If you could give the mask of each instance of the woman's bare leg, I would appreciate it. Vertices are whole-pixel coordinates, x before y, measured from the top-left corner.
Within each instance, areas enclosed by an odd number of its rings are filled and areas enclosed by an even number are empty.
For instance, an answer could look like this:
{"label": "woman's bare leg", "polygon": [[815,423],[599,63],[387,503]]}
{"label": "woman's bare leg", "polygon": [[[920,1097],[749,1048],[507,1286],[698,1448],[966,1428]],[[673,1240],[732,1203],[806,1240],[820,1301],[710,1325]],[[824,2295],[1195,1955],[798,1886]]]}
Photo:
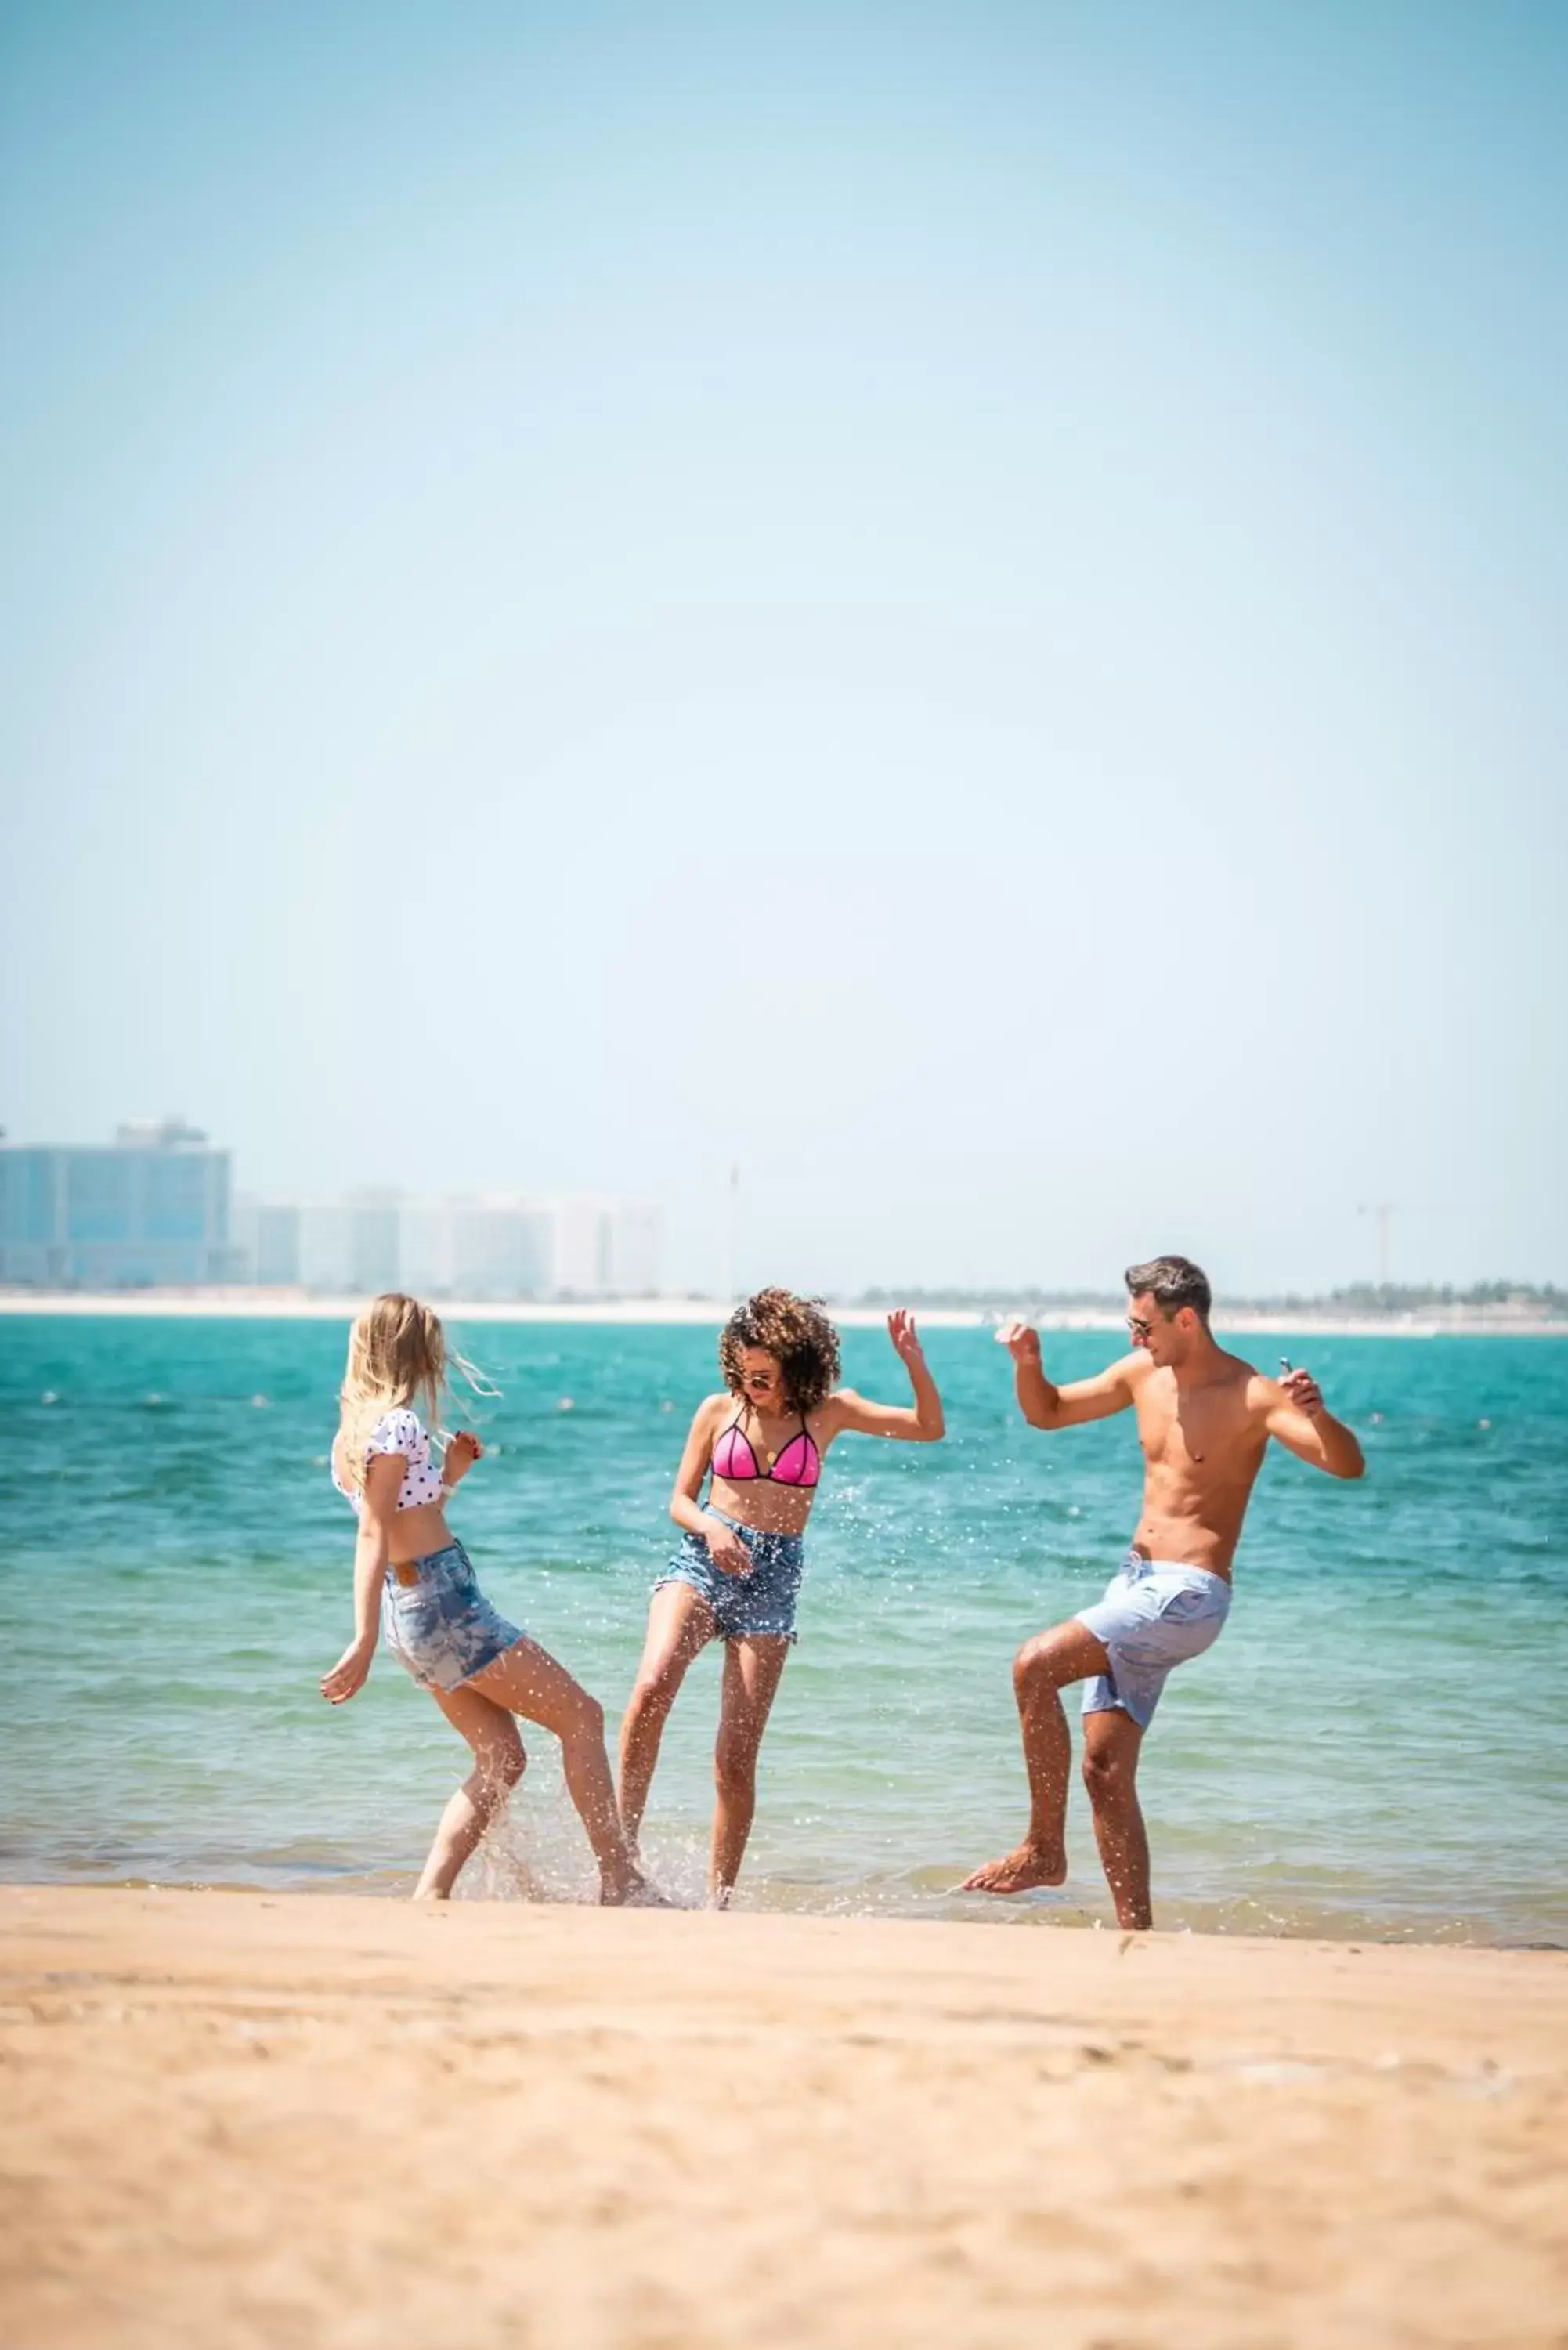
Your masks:
{"label": "woman's bare leg", "polygon": [[621,1728],[619,1748],[621,1816],[628,1841],[636,1848],[665,1722],[690,1663],[716,1632],[715,1619],[710,1604],[688,1584],[670,1583],[656,1589],[651,1599],[644,1651]]}
{"label": "woman's bare leg", "polygon": [[710,1897],[716,1907],[726,1907],[740,1869],[754,1814],[756,1766],[762,1738],[789,1652],[790,1642],[784,1638],[754,1638],[727,1642],[722,1674],[721,1719],[714,1761],[716,1796],[710,1865]]}
{"label": "woman's bare leg", "polygon": [[499,1706],[540,1724],[560,1740],[566,1784],[599,1865],[602,1899],[616,1904],[642,1889],[642,1881],[621,1825],[604,1742],[603,1707],[553,1658],[536,1643],[524,1637],[465,1685]]}
{"label": "woman's bare leg", "polygon": [[446,1717],[468,1742],[475,1759],[475,1768],[447,1803],[415,1891],[415,1898],[448,1898],[457,1877],[523,1775],[526,1755],[512,1713],[466,1687],[452,1691],[431,1691]]}

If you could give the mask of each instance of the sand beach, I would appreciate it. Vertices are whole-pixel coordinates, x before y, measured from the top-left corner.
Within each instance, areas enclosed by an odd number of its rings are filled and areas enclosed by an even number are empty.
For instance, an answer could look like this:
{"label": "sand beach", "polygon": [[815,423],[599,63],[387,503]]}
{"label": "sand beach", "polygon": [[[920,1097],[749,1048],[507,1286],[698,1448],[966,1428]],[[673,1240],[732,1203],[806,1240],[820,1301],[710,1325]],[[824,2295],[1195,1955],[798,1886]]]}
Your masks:
{"label": "sand beach", "polygon": [[1568,1959],[1560,1954],[1052,1931],[808,1917],[636,1913],[469,1900],[439,1908],[331,1896],[9,1887],[1,1889],[0,2334],[18,2350],[165,2350],[165,2345],[528,2345],[544,2350],[705,2350],[705,2345],[1513,2345],[1568,2342]]}

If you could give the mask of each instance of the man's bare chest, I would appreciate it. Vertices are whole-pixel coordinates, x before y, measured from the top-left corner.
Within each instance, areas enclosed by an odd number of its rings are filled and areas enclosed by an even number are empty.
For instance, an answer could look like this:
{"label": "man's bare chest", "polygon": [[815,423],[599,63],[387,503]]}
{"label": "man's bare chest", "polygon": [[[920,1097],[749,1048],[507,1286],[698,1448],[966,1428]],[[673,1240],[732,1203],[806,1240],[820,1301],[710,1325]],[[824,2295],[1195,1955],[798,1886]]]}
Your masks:
{"label": "man's bare chest", "polygon": [[1137,1416],[1140,1442],[1148,1466],[1179,1472],[1209,1471],[1211,1474],[1245,1473],[1261,1448],[1239,1392],[1230,1385],[1216,1389],[1147,1395],[1139,1399]]}

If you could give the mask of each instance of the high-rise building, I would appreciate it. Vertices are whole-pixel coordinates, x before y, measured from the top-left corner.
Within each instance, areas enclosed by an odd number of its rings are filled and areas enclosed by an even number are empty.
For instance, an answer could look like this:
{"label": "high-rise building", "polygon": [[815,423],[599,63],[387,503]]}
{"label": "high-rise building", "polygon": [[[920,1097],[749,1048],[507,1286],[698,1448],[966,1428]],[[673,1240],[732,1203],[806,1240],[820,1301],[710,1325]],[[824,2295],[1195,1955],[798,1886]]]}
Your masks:
{"label": "high-rise building", "polygon": [[412,1200],[403,1204],[400,1224],[403,1284],[416,1295],[478,1300],[533,1299],[547,1295],[553,1284],[554,1230],[550,1211],[534,1202],[504,1193]]}
{"label": "high-rise building", "polygon": [[570,1196],[554,1201],[551,1211],[555,1227],[554,1291],[563,1297],[643,1296],[657,1294],[659,1275],[660,1232],[657,1211],[647,1201]]}
{"label": "high-rise building", "polygon": [[623,1298],[652,1296],[658,1294],[660,1275],[661,1230],[658,1211],[649,1201],[618,1201],[610,1208],[609,1268],[611,1294]]}
{"label": "high-rise building", "polygon": [[258,1285],[294,1287],[335,1295],[374,1294],[400,1285],[401,1204],[395,1191],[369,1191],[333,1200],[240,1194],[234,1207],[235,1255],[239,1280]]}
{"label": "high-rise building", "polygon": [[254,1238],[251,1242],[251,1277],[261,1285],[295,1286],[300,1282],[300,1232],[301,1211],[296,1202],[244,1202],[235,1200],[235,1239],[240,1242],[242,1206],[252,1210],[254,1216]]}
{"label": "high-rise building", "polygon": [[607,1294],[610,1284],[610,1239],[608,1223],[602,1202],[589,1197],[567,1196],[550,1203],[553,1236],[552,1292],[565,1298],[594,1298]]}
{"label": "high-rise building", "polygon": [[652,1295],[659,1290],[660,1234],[657,1211],[646,1202],[570,1196],[545,1203],[509,1192],[401,1198],[394,1192],[360,1192],[337,1201],[240,1195],[235,1203],[234,1232],[240,1280],[349,1297],[397,1287],[428,1298],[490,1301]]}
{"label": "high-rise building", "polygon": [[178,1118],[124,1124],[112,1143],[101,1146],[29,1146],[0,1141],[0,1281],[31,1285],[112,1289],[165,1284],[182,1286],[222,1282],[235,1270],[230,1242],[230,1153],[208,1147],[205,1136]]}

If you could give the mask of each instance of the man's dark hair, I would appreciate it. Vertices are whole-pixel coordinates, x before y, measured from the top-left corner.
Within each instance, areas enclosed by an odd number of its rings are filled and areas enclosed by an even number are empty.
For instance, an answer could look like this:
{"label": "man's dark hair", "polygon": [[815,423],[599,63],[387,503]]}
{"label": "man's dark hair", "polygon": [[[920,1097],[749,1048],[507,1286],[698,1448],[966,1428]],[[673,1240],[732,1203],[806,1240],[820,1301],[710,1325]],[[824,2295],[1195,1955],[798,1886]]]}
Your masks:
{"label": "man's dark hair", "polygon": [[1127,1268],[1124,1279],[1130,1296],[1150,1294],[1168,1319],[1182,1306],[1191,1306],[1207,1325],[1211,1308],[1211,1290],[1208,1278],[1195,1263],[1180,1255],[1166,1255]]}

